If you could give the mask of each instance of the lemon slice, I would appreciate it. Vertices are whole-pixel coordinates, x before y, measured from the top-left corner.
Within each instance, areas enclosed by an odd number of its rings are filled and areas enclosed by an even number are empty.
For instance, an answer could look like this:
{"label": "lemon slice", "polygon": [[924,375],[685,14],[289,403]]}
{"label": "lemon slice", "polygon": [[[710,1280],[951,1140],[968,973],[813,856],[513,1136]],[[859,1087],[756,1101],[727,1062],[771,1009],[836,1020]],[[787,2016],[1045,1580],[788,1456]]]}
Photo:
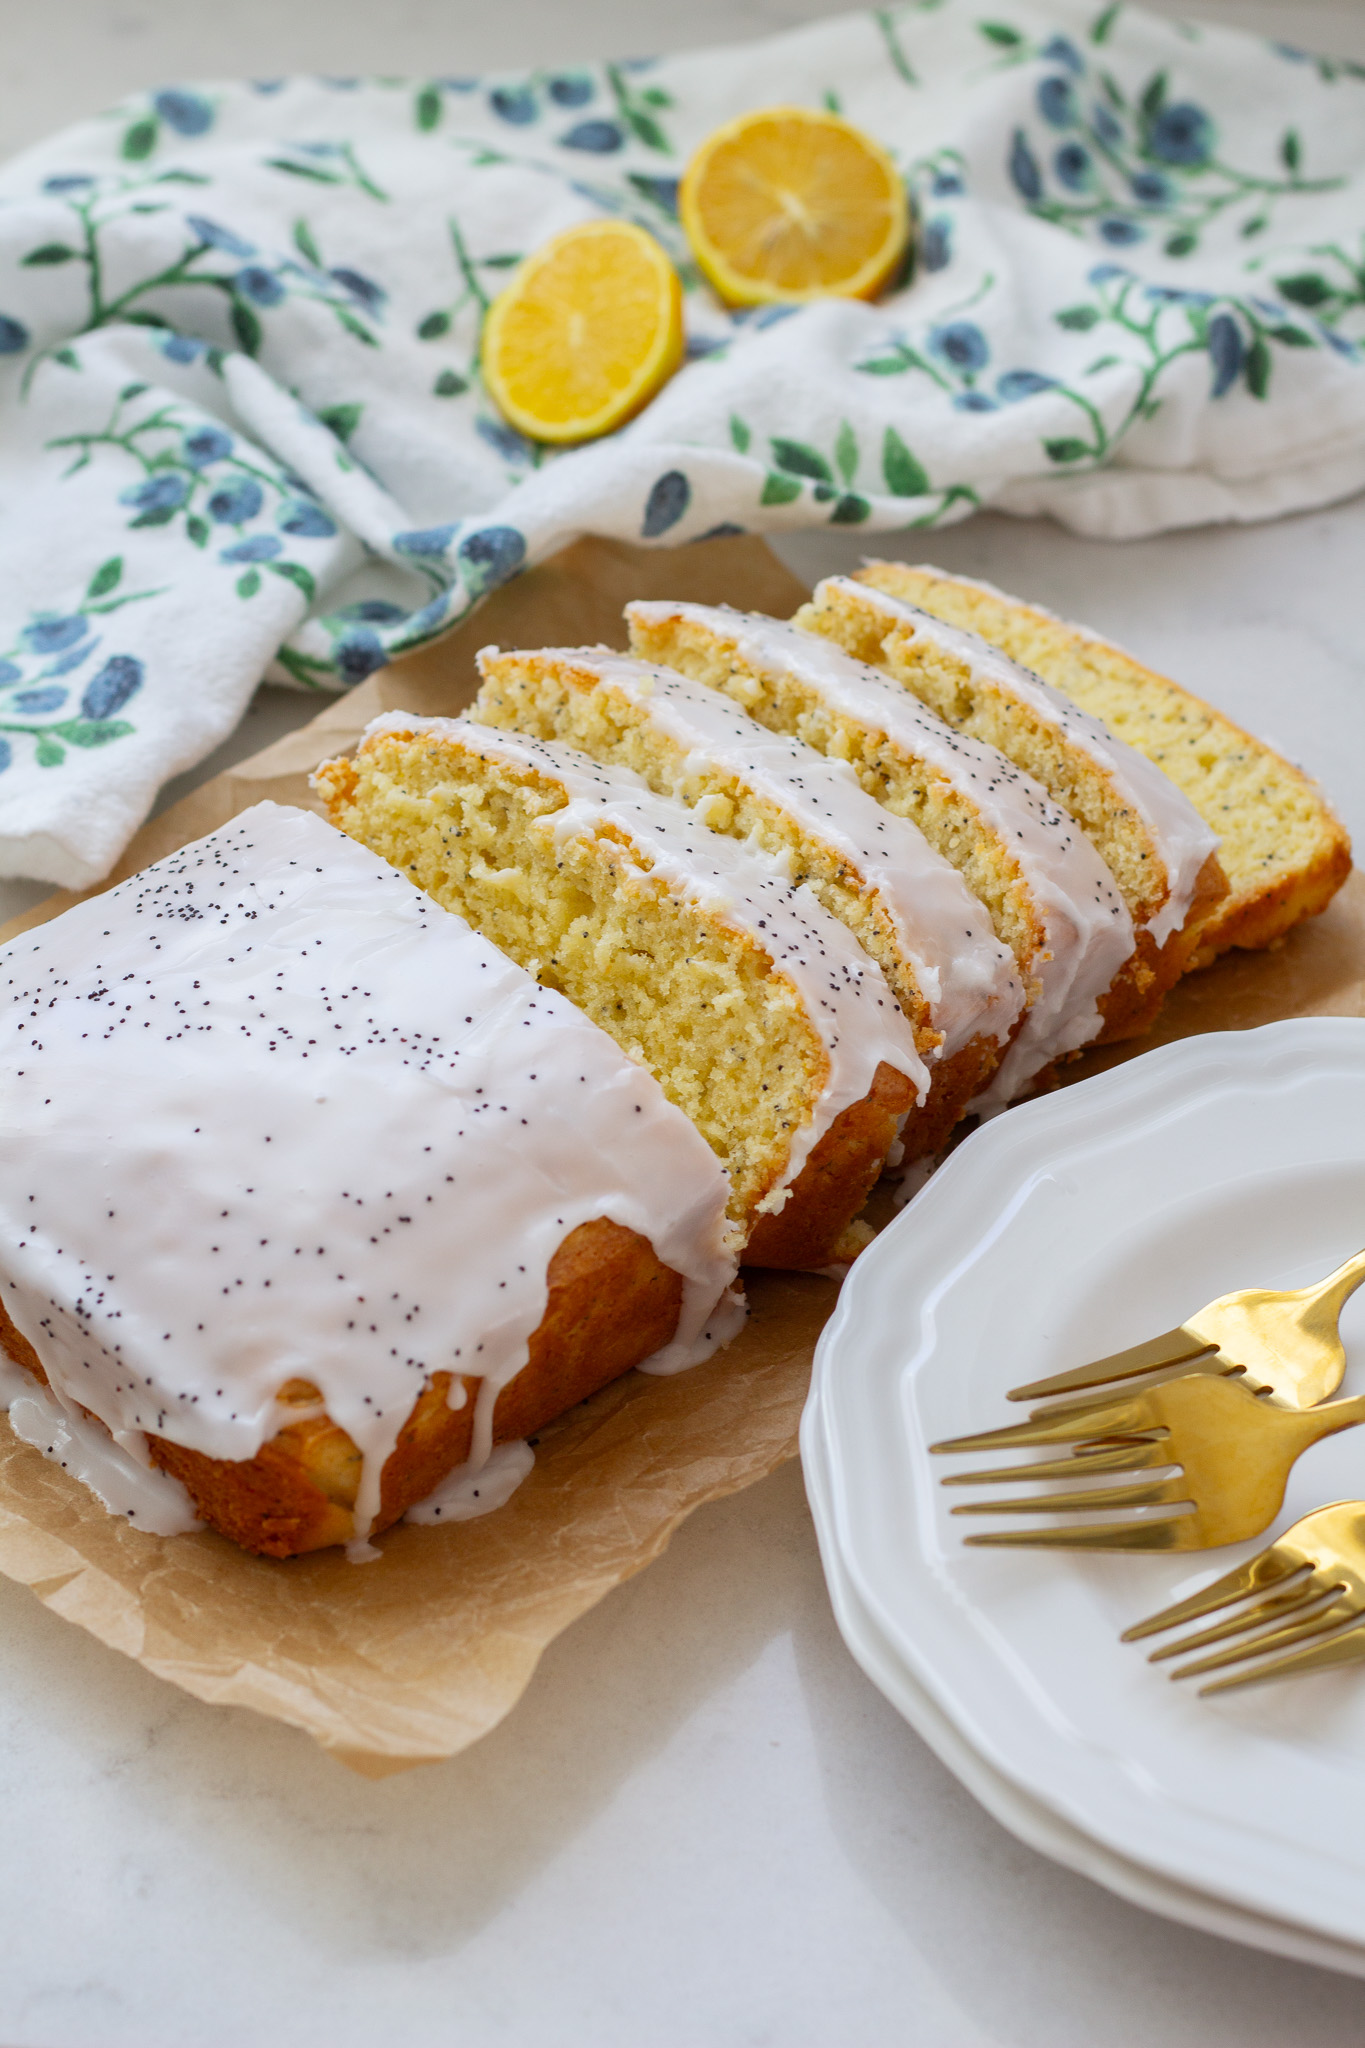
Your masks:
{"label": "lemon slice", "polygon": [[839,296],[871,299],[896,273],[909,240],[909,211],[903,183],[883,147],[837,115],[796,107],[778,106],[747,113],[717,130],[703,142],[686,169],[679,194],[681,219],[699,265],[724,302],[738,307]]}
{"label": "lemon slice", "polygon": [[486,389],[507,419],[529,438],[552,443],[581,442],[612,431],[641,408],[681,364],[684,347],[681,284],[660,244],[639,226],[603,218],[575,226],[550,239],[527,259],[487,313],[481,345],[481,366]]}

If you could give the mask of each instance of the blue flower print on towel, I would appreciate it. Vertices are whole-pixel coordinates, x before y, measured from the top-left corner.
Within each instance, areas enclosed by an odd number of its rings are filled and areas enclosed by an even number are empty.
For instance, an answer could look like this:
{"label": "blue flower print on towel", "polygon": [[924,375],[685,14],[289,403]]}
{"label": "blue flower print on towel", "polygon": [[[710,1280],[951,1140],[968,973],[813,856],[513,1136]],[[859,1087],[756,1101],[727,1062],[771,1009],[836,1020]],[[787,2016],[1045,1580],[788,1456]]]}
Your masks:
{"label": "blue flower print on towel", "polygon": [[213,248],[239,258],[249,258],[257,253],[255,245],[243,238],[234,231],[201,214],[191,213],[186,215],[185,224],[204,247]]}
{"label": "blue flower print on towel", "polygon": [[231,457],[233,450],[233,437],[226,430],[212,426],[204,426],[195,429],[185,436],[182,446],[183,459],[193,470],[200,470]]}
{"label": "blue flower print on towel", "polygon": [[[93,672],[89,669],[100,647],[99,623],[127,606],[156,598],[157,590],[123,590],[124,564],[120,555],[104,561],[90,577],[80,606],[71,612],[31,615],[9,648],[0,655],[0,770],[11,768],[21,750],[41,769],[61,767],[70,748],[91,749],[129,736],[137,728],[118,715],[141,688],[145,679],[143,661],[128,653],[112,653]],[[55,680],[84,668],[88,675],[76,711],[69,711],[71,687]]]}
{"label": "blue flower print on towel", "polygon": [[973,372],[983,368],[989,357],[989,347],[982,331],[975,323],[959,320],[931,330],[929,347],[935,355],[958,371]]}
{"label": "blue flower print on towel", "polygon": [[1188,355],[1206,355],[1210,371],[1209,397],[1220,402],[1239,388],[1255,400],[1265,400],[1272,386],[1277,350],[1309,350],[1330,339],[1329,331],[1316,332],[1291,318],[1286,308],[1269,300],[1215,296],[1209,293],[1148,284],[1120,264],[1104,263],[1090,270],[1092,296],[1055,312],[1055,324],[1071,333],[1098,334],[1102,329],[1117,353],[1099,359],[1102,368],[1124,359],[1140,371],[1138,386],[1120,419],[1107,419],[1083,388],[1084,379],[1051,381],[1050,392],[1075,407],[1084,421],[1076,432],[1048,437],[1042,445],[1049,462],[1064,467],[1102,463],[1134,424],[1155,414],[1162,377],[1172,363]]}
{"label": "blue flower print on towel", "polygon": [[[1040,128],[1014,127],[1004,156],[1012,188],[1033,215],[1079,234],[1093,233],[1112,247],[1130,246],[1159,231],[1164,255],[1179,258],[1193,255],[1207,229],[1226,214],[1238,220],[1243,237],[1264,233],[1281,199],[1340,189],[1340,176],[1310,177],[1304,172],[1304,143],[1296,131],[1286,130],[1280,141],[1278,171],[1249,170],[1221,156],[1218,125],[1208,108],[1189,98],[1170,98],[1168,72],[1156,71],[1137,90],[1126,90],[1101,52],[1086,57],[1072,40],[1055,36],[1038,46],[1013,28],[998,37],[983,23],[982,34],[1008,47],[1010,63],[1034,62],[1041,70],[1032,98]],[[1068,140],[1056,146],[1057,131],[1066,131]],[[1091,40],[1103,45],[1109,30]]]}
{"label": "blue flower print on towel", "polygon": [[661,154],[672,154],[672,144],[662,124],[663,115],[674,105],[672,95],[655,83],[637,84],[637,75],[649,72],[649,64],[619,63],[568,74],[538,72],[490,87],[486,99],[491,115],[514,130],[526,130],[541,123],[550,113],[584,107],[595,100],[610,103],[610,118],[601,113],[577,123],[557,136],[558,147],[598,155],[615,154],[631,139]]}
{"label": "blue flower print on towel", "polygon": [[314,501],[296,498],[285,502],[281,507],[277,516],[280,529],[290,535],[309,538],[325,538],[333,536],[338,531],[335,522],[323,508]]}
{"label": "blue flower print on towel", "polygon": [[[295,299],[324,306],[339,325],[362,346],[376,347],[388,295],[383,286],[345,263],[329,266],[305,216],[294,219],[291,247],[269,252],[209,213],[192,206],[182,217],[179,253],[114,291],[109,279],[123,269],[110,253],[132,215],[166,212],[179,182],[203,183],[196,175],[173,168],[102,180],[66,178],[46,181],[52,197],[61,200],[71,218],[68,238],[46,242],[21,259],[29,267],[80,262],[87,300],[78,332],[127,321],[161,327],[189,287],[223,307],[232,345],[248,355],[258,355],[266,336],[266,319]],[[161,344],[169,360],[188,362],[219,353],[201,339],[167,333]],[[20,352],[30,344],[27,330],[17,321],[8,353]],[[0,316],[0,353],[6,352],[4,316]]]}
{"label": "blue flower print on towel", "polygon": [[187,137],[204,135],[213,124],[214,112],[212,104],[199,94],[181,89],[166,89],[154,95],[152,103],[159,118],[178,134]]}
{"label": "blue flower print on towel", "polygon": [[124,707],[142,686],[144,675],[143,662],[129,655],[115,655],[106,661],[85,689],[81,701],[81,711],[85,718],[102,721],[107,720]]}
{"label": "blue flower print on towel", "polygon": [[[129,529],[176,528],[196,548],[207,549],[216,535],[220,563],[244,569],[233,585],[238,599],[251,599],[262,589],[261,567],[295,585],[310,601],[316,594],[315,576],[307,564],[288,557],[280,533],[297,542],[334,537],[337,525],[298,477],[268,465],[223,426],[188,417],[178,404],[158,399],[144,384],[126,385],[102,429],[53,438],[48,447],[74,451],[68,477],[89,466],[96,449],[117,449],[141,475],[118,492],[118,502],[132,513]],[[262,517],[270,517],[278,531],[248,533]]]}
{"label": "blue flower print on towel", "polygon": [[1204,109],[1189,103],[1159,106],[1146,128],[1144,139],[1147,153],[1159,161],[1183,168],[1202,167],[1210,161],[1215,148],[1216,132],[1211,118]]}
{"label": "blue flower print on towel", "polygon": [[387,664],[389,657],[378,635],[369,627],[352,627],[339,635],[334,642],[334,657],[338,674],[345,685],[354,686]]}
{"label": "blue flower print on towel", "polygon": [[264,494],[259,483],[252,478],[235,478],[212,493],[207,500],[206,509],[209,517],[216,522],[239,527],[254,519],[261,511],[264,501]]}

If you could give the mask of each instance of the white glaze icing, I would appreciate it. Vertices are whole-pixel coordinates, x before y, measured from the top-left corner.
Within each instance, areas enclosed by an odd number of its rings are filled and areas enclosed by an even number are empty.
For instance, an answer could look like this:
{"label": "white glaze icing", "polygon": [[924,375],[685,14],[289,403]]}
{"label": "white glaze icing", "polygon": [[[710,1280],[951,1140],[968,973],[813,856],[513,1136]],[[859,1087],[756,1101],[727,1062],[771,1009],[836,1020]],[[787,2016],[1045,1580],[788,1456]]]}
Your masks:
{"label": "white glaze icing", "polygon": [[1147,928],[1158,947],[1185,924],[1201,871],[1219,840],[1176,784],[1155,763],[1125,743],[1105,725],[1035,673],[974,632],[948,624],[912,602],[851,578],[832,576],[816,587],[815,603],[829,590],[868,604],[969,668],[1084,750],[1111,779],[1120,800],[1132,807],[1144,822],[1165,869],[1168,894]]}
{"label": "white glaze icing", "polygon": [[529,1443],[519,1439],[495,1445],[482,1465],[467,1463],[455,1468],[433,1492],[406,1512],[404,1522],[421,1525],[476,1519],[503,1506],[535,1467],[535,1453]]}
{"label": "white glaze icing", "polygon": [[[482,1466],[469,1461],[454,1469],[428,1496],[408,1510],[402,1519],[408,1523],[426,1526],[443,1522],[472,1520],[502,1507],[534,1469],[535,1454],[531,1444],[520,1439],[494,1445]],[[656,1354],[637,1369],[647,1373],[668,1374],[687,1369],[729,1342],[745,1324],[747,1307],[741,1290],[736,1287],[723,1295],[691,1355],[677,1355],[678,1347]]]}
{"label": "white glaze icing", "polygon": [[1090,1041],[1102,1026],[1097,1004],[1134,948],[1133,923],[1102,860],[1071,818],[1032,780],[994,749],[955,732],[879,670],[855,660],[823,638],[761,615],[690,604],[642,601],[626,606],[627,617],[655,623],[677,616],[734,643],[741,660],[758,673],[796,675],[846,718],[886,737],[892,745],[942,775],[965,795],[1015,858],[1046,931],[1045,956],[1034,960],[1038,988],[1024,1024],[974,1108],[1010,1101],[1051,1060]]}
{"label": "white glaze icing", "polygon": [[361,745],[388,733],[428,733],[443,743],[549,779],[563,787],[566,803],[540,821],[559,845],[577,835],[590,840],[608,828],[641,849],[643,869],[668,889],[756,941],[796,991],[828,1055],[829,1073],[809,1120],[794,1133],[781,1184],[760,1206],[776,1210],[822,1134],[842,1111],[868,1094],[882,1061],[908,1076],[922,1102],[929,1081],[909,1024],[881,970],[804,885],[793,885],[778,861],[707,829],[684,806],[651,791],[643,778],[624,768],[604,769],[577,748],[475,723],[472,719],[419,719],[394,711],[370,723]]}
{"label": "white glaze icing", "polygon": [[20,1395],[30,1393],[37,1383],[32,1375],[10,1357],[0,1345],[0,1411],[8,1411],[12,1401]]}
{"label": "white glaze icing", "polygon": [[137,1458],[130,1447],[116,1443],[102,1425],[62,1402],[52,1390],[26,1375],[27,1386],[10,1401],[9,1416],[14,1433],[79,1480],[113,1514],[127,1518],[139,1531],[166,1536],[188,1533],[202,1526],[183,1483]]}
{"label": "white glaze icing", "polygon": [[519,1371],[546,1305],[549,1259],[577,1224],[603,1216],[641,1234],[684,1280],[683,1316],[669,1354],[690,1354],[736,1268],[724,1211],[729,1184],[709,1148],[649,1075],[598,1029],[379,859],[310,814],[263,803],[214,834],[0,950],[0,1108],[8,1167],[0,1185],[0,1280],[8,1309],[64,1398],[91,1409],[136,1459],[147,1430],[217,1458],[249,1459],[282,1424],[275,1393],[291,1377],[307,1378],[365,1455],[356,1526],[362,1540],[376,1509],[381,1468],[421,1388],[441,1369],[480,1377],[472,1460],[487,1458],[496,1392]]}
{"label": "white glaze icing", "polygon": [[690,1348],[673,1345],[653,1354],[641,1362],[637,1370],[648,1375],[669,1376],[703,1362],[730,1343],[745,1325],[750,1310],[742,1286],[736,1284],[719,1297],[705,1326]]}
{"label": "white glaze icing", "polygon": [[677,672],[599,648],[544,650],[542,659],[563,661],[597,676],[602,687],[624,697],[685,755],[688,770],[729,776],[794,818],[805,832],[828,845],[880,897],[931,1011],[932,1026],[945,1035],[939,1057],[947,1059],[980,1034],[1004,1041],[1024,1001],[1014,956],[998,941],[978,902],[955,869],[935,851],[914,824],[887,811],[863,790],[850,766],[822,755],[799,741],[768,731],[724,695]]}

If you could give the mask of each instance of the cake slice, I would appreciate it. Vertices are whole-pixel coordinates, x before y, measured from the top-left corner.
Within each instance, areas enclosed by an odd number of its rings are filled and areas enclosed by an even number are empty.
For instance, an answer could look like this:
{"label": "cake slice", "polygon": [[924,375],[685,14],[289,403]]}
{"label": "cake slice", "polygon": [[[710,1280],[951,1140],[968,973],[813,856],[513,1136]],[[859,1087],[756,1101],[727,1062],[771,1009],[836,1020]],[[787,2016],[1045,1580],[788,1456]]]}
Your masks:
{"label": "cake slice", "polygon": [[640,773],[653,790],[688,805],[702,823],[773,857],[847,927],[881,968],[915,1031],[916,1045],[930,1072],[929,1097],[910,1116],[901,1137],[908,1158],[939,1149],[971,1098],[984,1087],[1023,1013],[1023,989],[1014,960],[955,868],[933,850],[915,825],[880,806],[861,788],[850,767],[756,723],[729,698],[678,673],[598,648],[504,652],[489,648],[477,657],[483,684],[471,714],[477,721],[575,745],[598,762]]}
{"label": "cake slice", "polygon": [[1204,965],[1229,947],[1263,948],[1326,906],[1351,870],[1349,837],[1319,789],[1302,771],[1201,699],[1090,631],[982,583],[930,567],[878,563],[862,573],[879,587],[957,627],[972,631],[1030,669],[1164,771],[1216,834],[1229,892],[1201,931],[1192,965]]}
{"label": "cake slice", "polygon": [[656,1076],[666,1095],[693,1120],[731,1176],[731,1215],[746,1237],[748,1263],[818,1269],[852,1254],[848,1230],[928,1078],[908,1022],[881,972],[838,921],[773,863],[714,833],[626,770],[605,771],[576,749],[460,719],[418,719],[394,712],[370,724],[354,759],[325,763],[314,779],[334,821],[464,918],[545,984],[560,990]]}
{"label": "cake slice", "polygon": [[1182,792],[1162,771],[1026,668],[970,631],[950,625],[896,594],[897,565],[872,563],[857,578],[831,577],[821,582],[793,622],[803,629],[825,635],[853,656],[881,667],[956,730],[992,745],[1039,783],[1081,826],[1113,875],[1133,919],[1137,944],[1126,971],[1136,997],[1126,1024],[1127,1036],[1149,1029],[1167,992],[1190,962],[1204,927],[1227,893],[1216,836]]}
{"label": "cake slice", "polygon": [[155,1480],[240,1545],[277,1557],[364,1538],[398,1519],[459,1466],[482,1465],[494,1443],[524,1436],[649,1355],[664,1370],[713,1351],[739,1313],[723,1296],[737,1267],[727,1181],[713,1153],[649,1075],[588,1020],[378,859],[311,814],[263,803],[214,834],[8,945],[0,955],[0,1098],[8,1169],[0,1181],[0,1341],[51,1411],[52,1443],[74,1431],[92,1484],[140,1525],[167,1532],[195,1515],[159,1522]]}
{"label": "cake slice", "polygon": [[1041,1080],[1055,1059],[1125,1025],[1134,997],[1122,974],[1135,946],[1132,921],[1105,865],[1071,818],[997,751],[953,731],[880,671],[857,661],[822,638],[760,615],[697,605],[647,601],[626,607],[632,645],[640,656],[676,669],[730,696],[767,728],[792,735],[853,768],[863,788],[893,813],[913,820],[934,848],[959,871],[990,917],[995,934],[1015,955],[1029,1005],[1025,1020],[979,1104],[1002,1105]]}

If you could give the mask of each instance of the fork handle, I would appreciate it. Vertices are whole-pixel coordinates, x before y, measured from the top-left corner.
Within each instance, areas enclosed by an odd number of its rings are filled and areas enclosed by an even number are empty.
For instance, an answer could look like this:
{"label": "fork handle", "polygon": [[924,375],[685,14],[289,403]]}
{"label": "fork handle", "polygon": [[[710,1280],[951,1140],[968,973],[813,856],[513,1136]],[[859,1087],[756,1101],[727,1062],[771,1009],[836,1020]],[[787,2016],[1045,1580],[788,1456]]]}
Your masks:
{"label": "fork handle", "polygon": [[1301,1450],[1332,1435],[1365,1422],[1365,1394],[1334,1401],[1322,1402],[1313,1408],[1293,1414],[1293,1421],[1304,1438]]}
{"label": "fork handle", "polygon": [[1346,1301],[1365,1281],[1365,1248],[1342,1264],[1316,1287],[1303,1290],[1313,1310],[1328,1312],[1334,1325]]}

